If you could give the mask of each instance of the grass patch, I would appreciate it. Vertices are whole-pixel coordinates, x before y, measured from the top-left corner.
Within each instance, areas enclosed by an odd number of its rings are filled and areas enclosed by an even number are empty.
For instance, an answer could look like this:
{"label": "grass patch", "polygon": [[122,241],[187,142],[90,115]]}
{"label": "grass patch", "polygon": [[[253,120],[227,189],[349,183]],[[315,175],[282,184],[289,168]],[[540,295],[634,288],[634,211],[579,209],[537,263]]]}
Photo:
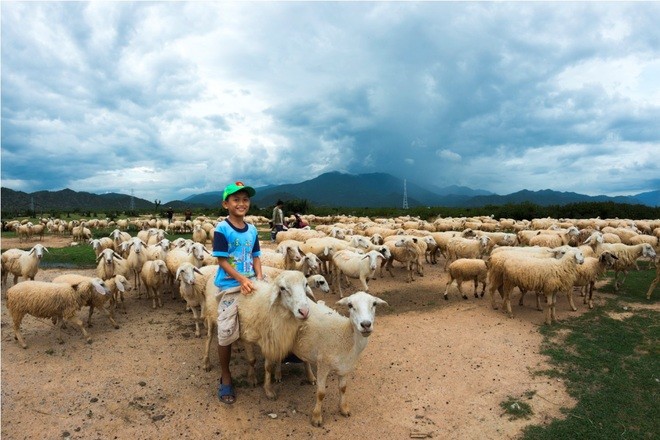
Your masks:
{"label": "grass patch", "polygon": [[578,402],[575,407],[567,411],[565,420],[556,420],[546,426],[530,426],[525,429],[523,439],[555,439],[560,438],[583,439],[646,439],[655,438],[660,430],[660,404],[658,392],[660,388],[660,328],[657,311],[631,308],[631,314],[623,320],[610,317],[623,308],[621,302],[629,303],[637,301],[647,303],[645,293],[655,271],[631,272],[616,298],[606,300],[606,304],[575,318],[540,328],[545,340],[541,352],[551,358],[552,369],[543,373],[551,377],[563,378],[569,392]]}
{"label": "grass patch", "polygon": [[508,415],[509,420],[514,420],[522,418],[529,419],[533,413],[531,406],[527,403],[518,398],[508,396],[507,400],[500,403],[500,407],[504,410],[504,414]]}
{"label": "grass patch", "polygon": [[60,248],[49,248],[47,252],[46,251],[39,266],[43,268],[54,267],[67,267],[90,268],[96,267],[96,256],[91,246],[79,245],[81,246],[75,246]]}

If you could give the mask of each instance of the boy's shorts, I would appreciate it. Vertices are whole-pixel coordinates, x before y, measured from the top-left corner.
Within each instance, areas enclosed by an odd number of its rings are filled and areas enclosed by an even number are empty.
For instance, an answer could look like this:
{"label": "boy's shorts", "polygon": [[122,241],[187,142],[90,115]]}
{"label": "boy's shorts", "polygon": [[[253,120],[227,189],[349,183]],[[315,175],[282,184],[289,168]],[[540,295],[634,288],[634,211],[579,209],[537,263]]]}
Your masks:
{"label": "boy's shorts", "polygon": [[230,289],[226,292],[222,291],[217,294],[222,297],[218,304],[218,314],[217,323],[218,343],[221,346],[228,346],[237,340],[240,336],[238,314],[237,300],[240,294],[240,288],[236,289]]}

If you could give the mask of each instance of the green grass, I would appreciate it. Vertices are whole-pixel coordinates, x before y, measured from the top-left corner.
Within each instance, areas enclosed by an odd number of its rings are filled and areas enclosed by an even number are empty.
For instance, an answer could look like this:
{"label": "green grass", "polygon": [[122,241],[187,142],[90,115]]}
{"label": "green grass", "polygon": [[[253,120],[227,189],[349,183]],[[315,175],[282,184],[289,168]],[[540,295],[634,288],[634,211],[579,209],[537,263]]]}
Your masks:
{"label": "green grass", "polygon": [[80,245],[78,246],[60,248],[51,248],[46,252],[45,252],[40,265],[42,268],[57,267],[68,267],[91,268],[96,267],[96,257],[94,251],[90,245]]}
{"label": "green grass", "polygon": [[504,410],[504,413],[508,415],[509,420],[514,420],[522,418],[529,419],[533,413],[532,409],[530,405],[519,398],[508,396],[507,400],[500,403],[500,407]]}
{"label": "green grass", "polygon": [[[634,307],[634,302],[649,303],[645,298],[645,293],[655,272],[650,270],[630,273],[623,287],[615,298],[579,317],[541,328],[544,339],[542,352],[550,357],[552,368],[541,374],[564,379],[569,393],[579,402],[575,407],[565,412],[565,420],[556,420],[546,426],[530,426],[524,432],[523,439],[556,439],[560,438],[581,439],[646,439],[657,438],[660,431],[660,402],[658,392],[660,388],[660,328],[657,311]],[[620,314],[625,311],[629,312],[629,316]]]}

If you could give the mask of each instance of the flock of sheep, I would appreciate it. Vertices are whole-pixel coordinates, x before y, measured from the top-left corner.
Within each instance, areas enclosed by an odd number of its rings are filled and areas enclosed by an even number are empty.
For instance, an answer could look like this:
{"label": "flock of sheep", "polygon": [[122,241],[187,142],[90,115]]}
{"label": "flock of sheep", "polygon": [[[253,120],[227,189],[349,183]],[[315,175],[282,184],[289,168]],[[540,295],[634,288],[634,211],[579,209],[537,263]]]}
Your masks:
{"label": "flock of sheep", "polygon": [[[607,269],[615,271],[615,289],[619,288],[639,258],[655,259],[659,250],[660,220],[636,221],[596,219],[538,219],[523,221],[485,217],[463,218],[439,218],[432,222],[409,217],[372,219],[346,216],[324,217],[307,216],[306,221],[316,228],[291,229],[278,233],[275,251],[262,247],[262,263],[266,279],[258,284],[255,294],[240,298],[241,340],[246,344],[249,383],[256,385],[254,345],[258,345],[265,361],[264,389],[268,398],[276,398],[271,380],[281,380],[280,362],[291,352],[305,361],[308,381],[317,384],[316,403],[311,415],[314,426],[322,425],[322,405],[327,375],[335,371],[339,377],[341,415],[351,414],[345,398],[347,374],[352,371],[373,330],[376,306],[387,303],[369,293],[369,281],[377,276],[393,276],[393,263],[404,267],[408,284],[424,274],[424,265],[443,263],[450,279],[443,288],[446,301],[455,282],[464,300],[463,282],[474,282],[474,297],[483,297],[487,289],[493,309],[498,307],[498,294],[503,308],[512,316],[511,297],[516,286],[520,292],[520,305],[527,291],[535,292],[539,310],[541,297],[545,298],[545,321],[549,324],[556,319],[556,294],[565,293],[574,311],[573,288],[583,288],[584,302],[593,308],[593,284]],[[96,253],[96,278],[72,273],[57,277],[51,282],[33,281],[46,248],[38,242],[30,250],[10,249],[2,253],[2,286],[11,272],[15,283],[6,292],[6,304],[12,318],[15,337],[24,348],[28,347],[19,329],[25,314],[74,324],[91,340],[78,314],[82,307],[89,306],[88,327],[95,308],[103,311],[116,329],[114,310],[125,307],[124,294],[131,289],[151,299],[153,308],[162,307],[164,294],[183,298],[193,315],[196,336],[201,337],[203,325],[206,329],[204,369],[211,370],[210,354],[217,318],[217,288],[212,284],[217,266],[207,247],[218,220],[199,217],[185,227],[193,239],[178,238],[170,241],[167,236],[174,223],[154,219],[117,223],[99,220],[75,223],[46,219],[38,225],[19,223],[7,225],[26,241],[38,239],[45,232],[70,234],[75,241],[86,240]],[[340,293],[338,305],[348,307],[348,318],[315,299],[311,288]],[[350,279],[359,280],[361,291],[343,297]],[[91,229],[116,227],[107,237],[92,238]],[[250,216],[247,221],[264,226],[269,219]],[[647,292],[649,298],[658,280],[658,276]],[[130,226],[138,231],[134,236],[127,231]],[[316,376],[310,366],[316,365]]]}

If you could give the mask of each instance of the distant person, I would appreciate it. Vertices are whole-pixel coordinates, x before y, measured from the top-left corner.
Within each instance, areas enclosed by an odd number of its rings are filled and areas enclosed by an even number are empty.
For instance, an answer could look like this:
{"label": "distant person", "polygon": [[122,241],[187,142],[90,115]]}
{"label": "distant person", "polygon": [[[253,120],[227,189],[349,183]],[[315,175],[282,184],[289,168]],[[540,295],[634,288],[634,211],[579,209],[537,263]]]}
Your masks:
{"label": "distant person", "polygon": [[174,212],[172,208],[173,207],[168,207],[168,209],[166,213],[167,217],[170,223],[171,222],[173,218]]}
{"label": "distant person", "polygon": [[275,241],[278,232],[284,230],[284,218],[282,208],[284,204],[283,200],[278,200],[273,210],[272,218],[271,241]]}
{"label": "distant person", "polygon": [[219,298],[218,309],[218,351],[221,370],[220,385],[218,391],[218,399],[225,404],[233,404],[236,399],[230,368],[232,343],[240,337],[238,310],[236,299],[242,294],[247,295],[252,293],[255,288],[253,281],[263,279],[260,257],[261,253],[257,229],[254,225],[245,222],[245,216],[250,206],[250,197],[255,196],[255,190],[241,182],[237,182],[224,188],[222,205],[228,212],[228,216],[216,226],[214,233],[212,255],[217,258],[219,266],[213,281],[219,292],[215,296]]}
{"label": "distant person", "polygon": [[301,229],[309,225],[308,224],[308,223],[304,221],[299,213],[295,213],[294,216],[294,220],[291,226],[294,228],[298,228]]}
{"label": "distant person", "polygon": [[189,207],[188,209],[186,209],[184,213],[185,217],[185,220],[191,220],[192,216],[192,212]]}

